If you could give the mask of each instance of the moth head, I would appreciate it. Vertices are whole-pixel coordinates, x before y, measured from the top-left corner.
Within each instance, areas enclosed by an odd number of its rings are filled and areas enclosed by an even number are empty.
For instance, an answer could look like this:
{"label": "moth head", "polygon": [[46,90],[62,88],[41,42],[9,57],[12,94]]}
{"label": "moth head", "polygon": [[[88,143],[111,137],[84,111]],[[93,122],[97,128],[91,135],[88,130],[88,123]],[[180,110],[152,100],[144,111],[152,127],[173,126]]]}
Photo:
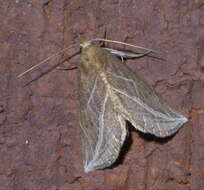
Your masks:
{"label": "moth head", "polygon": [[80,45],[82,48],[81,60],[82,64],[86,67],[92,67],[96,66],[96,62],[98,62],[98,58],[101,53],[99,52],[101,52],[101,48],[96,45],[91,44],[91,41],[82,41],[80,44]]}
{"label": "moth head", "polygon": [[80,38],[80,46],[83,48],[85,48],[89,46],[90,44],[91,46],[91,41],[88,41],[82,38],[81,40]]}

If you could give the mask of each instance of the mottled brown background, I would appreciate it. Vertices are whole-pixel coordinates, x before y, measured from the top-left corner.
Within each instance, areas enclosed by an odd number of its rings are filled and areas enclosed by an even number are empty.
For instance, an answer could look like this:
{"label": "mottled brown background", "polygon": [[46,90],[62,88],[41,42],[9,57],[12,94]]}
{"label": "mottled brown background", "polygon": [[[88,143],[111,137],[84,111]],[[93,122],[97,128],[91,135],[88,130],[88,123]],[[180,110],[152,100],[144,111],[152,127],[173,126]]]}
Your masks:
{"label": "mottled brown background", "polygon": [[[143,190],[202,190],[204,186],[204,59],[204,1],[199,0],[72,0],[0,0],[0,154],[0,190],[7,190]],[[61,71],[54,69],[49,73],[39,77],[65,58],[76,52],[78,48],[73,48],[49,62],[45,67],[41,67],[19,80],[15,77],[21,72],[65,47],[75,43],[79,43],[79,35],[83,35],[88,39],[96,37],[103,37],[105,33],[107,38],[131,43],[158,50],[160,54],[166,61],[159,60],[147,57],[129,62],[129,67],[155,88],[167,101],[174,108],[188,117],[189,121],[174,137],[164,140],[160,140],[147,135],[143,135],[132,129],[118,162],[111,168],[86,174],[83,170],[80,143],[79,110],[77,98],[77,70],[69,71]],[[70,59],[70,62],[76,62],[80,58]],[[24,87],[24,85],[34,79],[32,83]]]}

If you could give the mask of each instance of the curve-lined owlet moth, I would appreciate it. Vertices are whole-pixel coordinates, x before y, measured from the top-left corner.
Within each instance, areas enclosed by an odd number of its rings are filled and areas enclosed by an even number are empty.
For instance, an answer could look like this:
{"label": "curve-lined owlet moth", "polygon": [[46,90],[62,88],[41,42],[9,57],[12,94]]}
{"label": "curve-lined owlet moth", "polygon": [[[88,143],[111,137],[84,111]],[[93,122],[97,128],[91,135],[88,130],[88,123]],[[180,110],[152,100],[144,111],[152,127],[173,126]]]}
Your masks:
{"label": "curve-lined owlet moth", "polygon": [[[131,72],[127,66],[108,50],[104,49],[89,42],[85,42],[81,44],[82,48],[81,61],[79,68],[79,90],[80,112],[80,123],[82,131],[82,147],[84,158],[84,166],[85,172],[87,172],[98,169],[102,169],[107,167],[114,163],[118,156],[127,134],[126,124],[126,120],[130,122],[135,128],[142,132],[152,134],[158,137],[166,137],[175,133],[187,120],[184,116],[178,113],[169,107],[155,92],[152,88],[132,72]],[[117,54],[121,57],[121,52]]]}
{"label": "curve-lined owlet moth", "polygon": [[[120,60],[115,56],[117,55],[122,58],[137,57],[138,55],[134,54],[130,54],[115,50],[93,45],[92,41],[83,41],[81,44],[82,50],[81,57],[81,61],[79,65],[79,91],[80,113],[80,124],[82,132],[82,146],[85,172],[92,171],[98,169],[103,169],[111,165],[116,161],[127,134],[126,121],[128,121],[138,130],[144,133],[149,133],[158,137],[166,137],[175,133],[187,120],[187,118],[170,108],[156,93],[151,87],[136,75]],[[95,39],[95,41],[100,40],[102,39]],[[27,72],[27,71],[20,75],[21,76]]]}

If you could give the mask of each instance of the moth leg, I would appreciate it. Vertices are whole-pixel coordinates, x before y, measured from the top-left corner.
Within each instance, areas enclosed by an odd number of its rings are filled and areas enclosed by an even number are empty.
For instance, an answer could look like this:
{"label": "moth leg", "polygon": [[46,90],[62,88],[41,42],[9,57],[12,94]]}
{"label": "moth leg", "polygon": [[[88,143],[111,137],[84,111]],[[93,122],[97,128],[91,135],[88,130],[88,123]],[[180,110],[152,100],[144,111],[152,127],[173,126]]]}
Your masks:
{"label": "moth leg", "polygon": [[[153,51],[150,50],[144,53],[137,53],[139,54],[136,53],[129,56],[128,55],[127,53],[127,58],[138,58],[145,56],[151,53]],[[133,57],[133,56],[134,56],[135,57]]]}
{"label": "moth leg", "polygon": [[60,70],[70,70],[77,69],[77,67],[75,66],[58,66],[57,69]]}
{"label": "moth leg", "polygon": [[57,69],[60,70],[71,70],[79,68],[77,66],[72,64],[73,65],[63,66],[58,66]]}
{"label": "moth leg", "polygon": [[129,58],[139,58],[144,56],[147,55],[153,51],[151,50],[149,50],[144,53],[130,53],[117,50],[109,48],[103,48],[105,49],[109,51],[109,52],[118,56],[122,59],[122,62],[124,58],[128,59]]}
{"label": "moth leg", "polygon": [[124,62],[124,59],[121,55],[120,57],[122,62]]}

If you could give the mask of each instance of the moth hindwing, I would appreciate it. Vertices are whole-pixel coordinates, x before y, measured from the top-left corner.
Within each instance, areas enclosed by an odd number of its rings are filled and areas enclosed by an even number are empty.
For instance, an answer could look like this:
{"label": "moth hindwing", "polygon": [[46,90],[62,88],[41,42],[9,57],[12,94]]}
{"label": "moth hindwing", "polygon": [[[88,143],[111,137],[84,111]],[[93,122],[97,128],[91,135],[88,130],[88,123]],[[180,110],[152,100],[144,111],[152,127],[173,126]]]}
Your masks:
{"label": "moth hindwing", "polygon": [[145,133],[149,133],[159,137],[166,137],[175,133],[187,120],[184,116],[178,113],[172,109],[157,95],[153,89],[137,76],[129,70],[127,66],[114,55],[107,50],[87,42],[80,45],[83,47],[81,57],[81,62],[79,68],[80,75],[79,76],[80,122],[82,133],[82,147],[84,159],[84,167],[86,172],[107,167],[114,163],[118,156],[127,134],[126,124],[126,120],[130,122],[136,129]]}

